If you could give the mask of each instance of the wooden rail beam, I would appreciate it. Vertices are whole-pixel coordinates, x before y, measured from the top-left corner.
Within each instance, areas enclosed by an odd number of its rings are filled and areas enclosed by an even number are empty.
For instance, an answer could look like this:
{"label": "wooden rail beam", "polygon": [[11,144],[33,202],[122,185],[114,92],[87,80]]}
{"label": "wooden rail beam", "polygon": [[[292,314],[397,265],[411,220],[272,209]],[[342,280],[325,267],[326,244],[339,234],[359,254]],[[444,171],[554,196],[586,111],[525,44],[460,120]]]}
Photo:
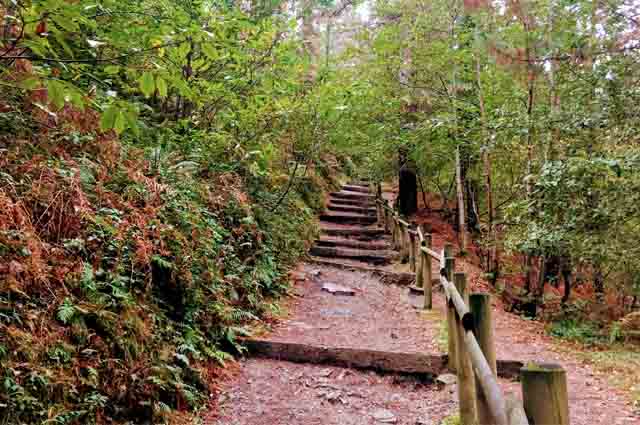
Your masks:
{"label": "wooden rail beam", "polygon": [[[433,290],[432,275],[432,267],[431,258],[421,250],[422,255],[421,256],[423,260],[421,273],[423,277],[424,309],[432,310],[432,294]],[[431,234],[427,234],[422,242],[423,246],[422,248],[430,248],[432,243],[432,238]]]}
{"label": "wooden rail beam", "polygon": [[[493,334],[491,300],[490,295],[485,293],[475,293],[470,295],[469,304],[473,319],[473,330],[481,349],[494,376],[497,376],[497,370],[496,355]],[[479,425],[492,425],[493,421],[489,406],[478,381],[476,381],[476,393],[478,420]]]}
{"label": "wooden rail beam", "polygon": [[[457,364],[456,368],[458,377],[458,392],[461,424],[477,424],[475,384],[471,361],[465,343],[465,329],[462,323],[463,316],[456,314],[456,342]],[[463,306],[468,300],[468,295],[466,277],[465,273],[455,273],[454,277],[456,293],[460,296],[463,301]]]}

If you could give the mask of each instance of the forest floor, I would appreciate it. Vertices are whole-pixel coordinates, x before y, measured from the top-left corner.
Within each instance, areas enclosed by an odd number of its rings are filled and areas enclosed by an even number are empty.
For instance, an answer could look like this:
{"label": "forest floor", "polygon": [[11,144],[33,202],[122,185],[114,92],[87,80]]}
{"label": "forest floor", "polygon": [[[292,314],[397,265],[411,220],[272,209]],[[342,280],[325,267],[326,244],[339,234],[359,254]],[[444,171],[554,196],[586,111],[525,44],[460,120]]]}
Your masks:
{"label": "forest floor", "polygon": [[[235,371],[212,400],[211,410],[202,418],[206,425],[301,424],[344,425],[393,423],[414,425],[421,424],[436,425],[457,412],[457,391],[454,385],[447,385],[406,375],[389,374],[323,365],[299,363],[260,358],[249,358],[239,362]],[[421,309],[422,297],[411,294],[406,287],[387,284],[380,276],[370,272],[310,262],[300,264],[291,275],[294,284],[290,297],[282,302],[282,316],[262,337],[271,341],[310,344],[317,346],[366,349],[390,352],[442,354],[447,343],[444,328],[444,295],[438,291],[434,294],[434,309],[427,312]],[[629,394],[611,383],[616,369],[605,371],[594,367],[588,356],[546,335],[544,325],[504,311],[499,299],[493,297],[494,326],[498,359],[560,363],[567,370],[571,421],[575,425],[599,424],[616,425],[640,425],[640,411],[633,405]],[[462,257],[456,261],[457,270],[466,272],[473,292],[487,292],[489,288],[479,267]],[[434,250],[440,250],[445,242],[455,243],[454,236],[443,221],[433,214],[426,219],[432,224]],[[353,295],[335,295],[322,289],[327,283],[352,289]],[[520,393],[518,381],[499,379],[506,392]],[[408,265],[394,263],[384,268],[407,273]],[[341,226],[355,229],[367,226],[353,224]],[[351,266],[355,261],[345,260]]]}

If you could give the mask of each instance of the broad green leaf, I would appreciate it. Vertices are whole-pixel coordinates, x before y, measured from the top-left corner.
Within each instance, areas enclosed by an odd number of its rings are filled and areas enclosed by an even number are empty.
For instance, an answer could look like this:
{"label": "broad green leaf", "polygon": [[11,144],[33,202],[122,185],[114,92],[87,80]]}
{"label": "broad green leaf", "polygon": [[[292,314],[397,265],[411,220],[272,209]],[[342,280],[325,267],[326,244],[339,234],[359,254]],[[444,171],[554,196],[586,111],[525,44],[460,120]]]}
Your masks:
{"label": "broad green leaf", "polygon": [[114,124],[114,130],[115,130],[117,134],[121,134],[127,127],[126,116],[125,118],[124,112],[121,110],[117,113],[116,118]]}
{"label": "broad green leaf", "polygon": [[56,109],[60,109],[64,107],[65,101],[65,86],[62,82],[55,80],[49,80],[47,84],[48,93],[49,101],[53,104]]}
{"label": "broad green leaf", "polygon": [[77,108],[81,110],[84,110],[85,106],[83,97],[81,93],[79,91],[75,90],[71,90],[70,94],[69,95],[71,103]]}
{"label": "broad green leaf", "polygon": [[116,117],[120,109],[114,105],[110,105],[102,114],[100,126],[103,131],[106,131],[114,128]]}
{"label": "broad green leaf", "polygon": [[30,77],[20,82],[20,86],[27,90],[33,90],[41,86],[41,81],[39,78],[35,77]]}
{"label": "broad green leaf", "polygon": [[137,137],[140,133],[140,129],[138,121],[138,115],[135,111],[130,109],[125,112],[125,117],[127,125],[133,132]]}
{"label": "broad green leaf", "polygon": [[161,77],[159,75],[156,79],[156,87],[160,96],[164,98],[165,97],[166,97],[168,93],[168,89],[166,81]]}
{"label": "broad green leaf", "polygon": [[66,31],[71,32],[75,32],[79,30],[78,24],[73,21],[71,17],[60,15],[53,15],[52,18],[55,23],[59,26]]}
{"label": "broad green leaf", "polygon": [[115,65],[110,65],[104,68],[104,72],[109,75],[114,75],[119,73],[120,69],[120,67]]}
{"label": "broad green leaf", "polygon": [[204,54],[207,58],[211,60],[215,60],[218,59],[219,55],[217,50],[210,44],[203,44],[202,46],[202,50]]}
{"label": "broad green leaf", "polygon": [[150,72],[145,72],[139,80],[140,88],[145,97],[149,98],[155,91],[155,84],[153,76]]}
{"label": "broad green leaf", "polygon": [[68,55],[73,59],[74,55],[73,51],[66,41],[65,38],[64,34],[60,32],[56,32],[55,31],[54,36],[56,40],[63,48]]}

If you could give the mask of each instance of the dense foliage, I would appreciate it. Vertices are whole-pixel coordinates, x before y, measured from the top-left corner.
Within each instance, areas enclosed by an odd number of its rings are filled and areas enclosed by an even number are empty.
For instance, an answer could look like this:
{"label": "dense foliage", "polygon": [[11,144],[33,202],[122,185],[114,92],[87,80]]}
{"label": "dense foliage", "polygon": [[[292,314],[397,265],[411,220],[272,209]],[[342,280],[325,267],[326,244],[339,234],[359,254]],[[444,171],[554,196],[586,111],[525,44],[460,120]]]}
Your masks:
{"label": "dense foliage", "polygon": [[425,188],[456,204],[455,165],[456,150],[460,150],[466,227],[481,241],[477,247],[490,278],[502,284],[516,284],[543,303],[543,283],[565,282],[563,302],[569,301],[571,287],[580,285],[583,296],[592,286],[597,300],[608,299],[610,319],[637,307],[640,287],[636,242],[640,216],[636,201],[638,180],[637,111],[639,64],[636,9],[626,2],[616,0],[567,2],[552,0],[491,2],[479,1],[381,1],[374,3],[375,22],[360,31],[355,44],[340,58],[351,65],[339,67],[330,86],[346,117],[335,129],[335,139],[349,138],[379,177],[397,174],[399,151],[406,149]]}
{"label": "dense foliage", "polygon": [[[459,153],[466,226],[479,242],[475,247],[492,282],[521,288],[540,304],[546,302],[544,284],[565,281],[564,312],[573,316],[555,331],[565,335],[583,318],[578,313],[600,313],[614,319],[637,307],[640,288],[637,238],[640,221],[636,102],[640,96],[636,7],[621,0],[585,1],[382,0],[364,3],[366,23],[347,13],[360,2],[169,0],[7,0],[0,2],[0,292],[0,423],[174,423],[176,412],[202,407],[220,365],[239,350],[236,337],[246,332],[246,324],[274,308],[270,300],[287,290],[283,272],[304,250],[304,241],[312,236],[312,213],[322,206],[322,194],[340,170],[382,179],[397,175],[399,152],[406,153],[425,190],[439,193],[450,219],[455,198],[455,156]],[[580,299],[570,298],[575,287],[580,287]],[[589,324],[589,336],[600,332]]]}
{"label": "dense foliage", "polygon": [[307,78],[309,61],[279,4],[262,3],[245,11],[225,1],[92,1],[2,1],[1,11],[0,77],[0,423],[175,423],[176,411],[195,410],[206,402],[221,365],[241,350],[236,337],[247,333],[247,324],[276,308],[271,300],[287,290],[286,270],[305,250],[305,242],[313,237],[312,219],[341,164],[322,141],[325,128],[316,117],[319,98]]}

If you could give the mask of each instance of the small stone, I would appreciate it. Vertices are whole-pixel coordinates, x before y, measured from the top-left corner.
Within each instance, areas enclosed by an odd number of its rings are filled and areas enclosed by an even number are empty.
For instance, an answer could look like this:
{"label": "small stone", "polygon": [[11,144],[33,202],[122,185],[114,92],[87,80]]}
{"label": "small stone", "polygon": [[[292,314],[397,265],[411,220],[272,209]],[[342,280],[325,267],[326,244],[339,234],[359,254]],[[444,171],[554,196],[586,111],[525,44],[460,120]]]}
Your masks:
{"label": "small stone", "polygon": [[352,315],[351,311],[347,309],[343,309],[337,308],[335,309],[322,309],[320,310],[320,314],[324,316],[338,316],[347,317]]}
{"label": "small stone", "polygon": [[389,399],[390,402],[397,403],[406,403],[407,401],[406,399],[399,394],[393,394]]}
{"label": "small stone", "polygon": [[327,377],[331,375],[333,371],[332,369],[323,369],[316,375],[322,377]]}
{"label": "small stone", "polygon": [[374,419],[378,422],[383,423],[397,423],[397,419],[393,413],[388,410],[384,409],[379,409],[375,411],[374,411],[372,415]]}
{"label": "small stone", "polygon": [[326,400],[332,403],[336,403],[339,402],[344,404],[344,402],[342,399],[342,393],[339,391],[333,391],[325,394],[325,396],[324,396]]}
{"label": "small stone", "polygon": [[331,283],[325,283],[322,288],[322,291],[325,291],[330,293],[334,295],[351,296],[355,296],[355,292],[353,289]]}
{"label": "small stone", "polygon": [[454,374],[445,373],[447,374],[442,374],[437,377],[436,381],[441,384],[446,385],[452,385],[456,383],[457,381],[457,376]]}

